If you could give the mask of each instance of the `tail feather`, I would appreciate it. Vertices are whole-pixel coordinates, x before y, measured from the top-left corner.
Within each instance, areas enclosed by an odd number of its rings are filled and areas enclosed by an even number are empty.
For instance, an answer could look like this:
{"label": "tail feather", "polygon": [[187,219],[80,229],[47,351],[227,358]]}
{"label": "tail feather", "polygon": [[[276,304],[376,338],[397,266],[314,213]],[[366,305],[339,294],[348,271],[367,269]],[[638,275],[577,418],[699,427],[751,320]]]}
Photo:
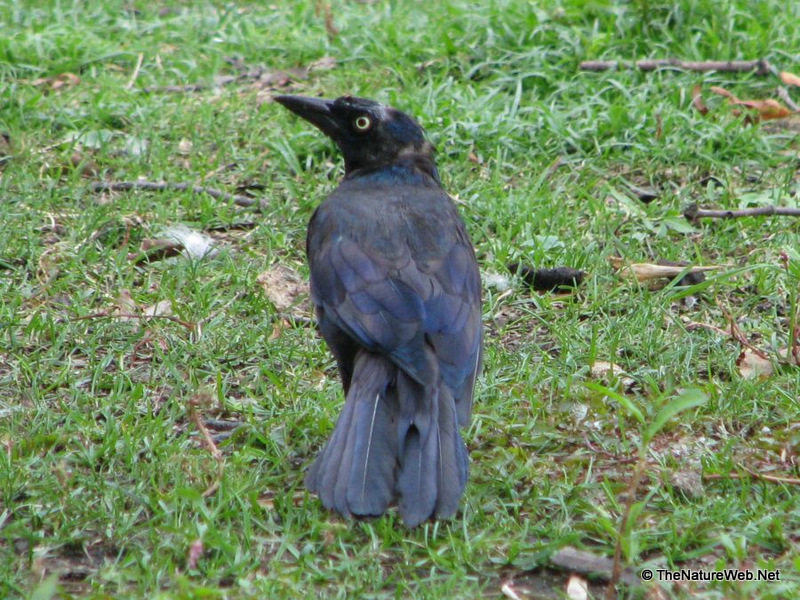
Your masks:
{"label": "tail feather", "polygon": [[307,488],[318,494],[324,506],[346,516],[378,516],[384,513],[392,501],[397,499],[399,511],[406,526],[414,527],[431,518],[446,518],[455,515],[467,481],[468,463],[467,450],[459,431],[457,409],[451,392],[442,381],[424,387],[381,355],[363,351],[356,358],[352,379],[343,410],[330,440],[308,472],[306,482]]}
{"label": "tail feather", "polygon": [[327,508],[336,510],[346,516],[351,515],[345,504],[336,501],[336,491],[340,470],[345,469],[348,462],[352,462],[352,450],[348,441],[352,426],[355,409],[355,403],[346,401],[331,438],[310,468],[306,476],[306,486],[312,492],[317,493],[323,505]]}
{"label": "tail feather", "polygon": [[438,495],[436,501],[435,514],[436,518],[446,518],[455,515],[466,484],[468,473],[468,459],[465,445],[458,429],[455,403],[450,394],[446,393],[439,393],[439,417],[437,425],[437,431],[439,452],[438,471]]}
{"label": "tail feather", "polygon": [[356,359],[353,379],[345,401],[345,405],[330,440],[307,473],[306,484],[309,490],[318,494],[324,506],[346,516],[378,516],[384,512],[393,498],[396,455],[396,430],[393,425],[393,408],[397,404],[391,397],[390,386],[394,377],[393,372],[396,368],[383,357],[363,351]]}
{"label": "tail feather", "polygon": [[347,502],[352,514],[380,516],[386,509],[394,496],[395,465],[397,452],[396,430],[393,426],[391,408],[393,403],[386,396],[376,393],[372,399],[362,399],[356,408],[354,435],[354,457],[347,489]]}
{"label": "tail feather", "polygon": [[397,483],[397,489],[399,497],[398,507],[404,522],[408,527],[414,527],[433,516],[437,498],[437,449],[438,443],[435,429],[428,431],[427,437],[423,438],[421,431],[412,425],[408,429],[406,434],[403,453],[400,458],[400,471]]}

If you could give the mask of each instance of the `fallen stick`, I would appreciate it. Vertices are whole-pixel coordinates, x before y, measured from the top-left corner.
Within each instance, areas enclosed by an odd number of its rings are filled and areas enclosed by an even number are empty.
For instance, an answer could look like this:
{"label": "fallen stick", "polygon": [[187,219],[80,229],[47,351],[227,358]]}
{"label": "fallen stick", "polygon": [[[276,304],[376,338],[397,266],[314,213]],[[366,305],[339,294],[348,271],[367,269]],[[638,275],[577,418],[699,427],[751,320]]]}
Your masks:
{"label": "fallen stick", "polygon": [[204,398],[198,395],[189,400],[188,405],[188,413],[191,420],[195,425],[200,433],[202,438],[203,444],[210,453],[217,465],[217,473],[215,478],[211,485],[202,493],[202,497],[208,497],[214,494],[220,486],[224,473],[224,458],[215,443],[208,429],[203,422],[197,410],[202,406]]}
{"label": "fallen stick", "polygon": [[[614,566],[613,559],[603,556],[599,556],[590,552],[577,549],[566,545],[549,557],[550,564],[567,571],[599,577],[607,581],[611,579]],[[636,586],[640,581],[633,569],[626,568],[621,571],[620,581],[630,586]]]}
{"label": "fallen stick", "polygon": [[790,96],[786,88],[782,86],[777,86],[777,94],[784,102],[789,109],[795,112],[800,112],[800,105],[794,102]]}
{"label": "fallen stick", "polygon": [[148,191],[184,191],[189,190],[197,194],[207,194],[213,198],[225,201],[232,201],[237,205],[243,207],[251,207],[259,202],[255,199],[243,195],[232,194],[212,188],[185,183],[138,181],[123,181],[121,182],[95,182],[90,185],[91,192],[114,191],[127,191],[136,189]]}
{"label": "fallen stick", "polygon": [[740,467],[745,471],[746,475],[741,473],[733,473],[723,474],[715,473],[703,475],[703,479],[710,480],[743,479],[749,476],[751,478],[774,483],[782,483],[794,485],[800,485],[800,479],[788,477],[765,474],[753,471],[745,467]]}
{"label": "fallen stick", "polygon": [[684,209],[684,217],[689,221],[693,221],[702,218],[720,218],[724,219],[733,218],[739,218],[755,216],[800,216],[800,208],[786,207],[766,206],[748,209],[732,210],[706,209],[700,208],[697,204],[693,204]]}
{"label": "fallen stick", "polygon": [[665,68],[681,69],[690,71],[705,72],[711,71],[726,72],[746,72],[755,71],[757,75],[765,76],[773,70],[767,59],[761,59],[749,61],[709,61],[697,62],[683,61],[676,59],[655,59],[653,60],[642,60],[634,62],[626,61],[582,61],[579,66],[580,70],[597,72],[622,68],[637,69],[644,71],[652,71]]}

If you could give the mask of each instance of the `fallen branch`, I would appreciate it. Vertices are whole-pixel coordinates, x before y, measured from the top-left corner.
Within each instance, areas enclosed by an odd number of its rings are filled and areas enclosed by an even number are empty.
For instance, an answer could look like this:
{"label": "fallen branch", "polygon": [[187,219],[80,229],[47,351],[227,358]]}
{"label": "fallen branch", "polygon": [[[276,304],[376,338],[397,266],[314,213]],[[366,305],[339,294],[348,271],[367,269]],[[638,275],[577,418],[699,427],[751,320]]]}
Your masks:
{"label": "fallen branch", "polygon": [[224,460],[222,455],[213,440],[207,428],[200,417],[197,408],[201,405],[202,401],[199,397],[195,396],[188,402],[189,416],[201,434],[203,439],[204,444],[211,454],[217,464],[217,475],[213,483],[203,492],[202,496],[207,497],[215,493],[219,487],[224,473]]}
{"label": "fallen branch", "polygon": [[722,72],[746,72],[755,71],[757,75],[765,76],[772,71],[772,67],[766,59],[747,61],[714,61],[692,62],[675,59],[655,59],[653,60],[642,60],[634,62],[626,61],[582,61],[579,66],[580,70],[597,72],[622,68],[637,69],[644,71],[653,71],[667,68],[701,72],[715,71]]}
{"label": "fallen branch", "polygon": [[233,201],[237,206],[248,207],[259,204],[258,200],[245,196],[229,193],[212,188],[185,183],[138,181],[122,181],[120,182],[95,182],[90,185],[91,192],[114,191],[127,191],[136,189],[147,191],[185,191],[189,190],[196,194],[207,194],[213,198],[225,201]]}
{"label": "fallen branch", "polygon": [[800,208],[768,206],[754,208],[750,209],[730,210],[707,209],[699,208],[697,204],[692,204],[684,210],[684,217],[689,221],[694,221],[701,218],[739,218],[755,216],[789,216],[800,217]]}
{"label": "fallen branch", "polygon": [[744,348],[748,349],[759,357],[765,360],[769,359],[768,355],[763,351],[750,344],[744,335],[738,327],[734,318],[728,310],[717,302],[716,304],[723,314],[728,320],[730,327],[730,337],[737,342]]}
{"label": "fallen branch", "polygon": [[[604,556],[599,556],[587,551],[579,550],[570,546],[565,546],[550,556],[549,563],[564,570],[590,576],[595,576],[607,580],[611,578],[614,565],[614,560]],[[633,569],[627,568],[622,571],[621,581],[628,585],[634,586],[641,583]]]}
{"label": "fallen branch", "polygon": [[800,105],[793,101],[788,92],[787,89],[781,86],[778,86],[777,91],[778,96],[781,98],[789,109],[795,112],[800,112]]}
{"label": "fallen branch", "polygon": [[787,477],[765,474],[753,471],[745,467],[739,466],[746,474],[739,473],[717,474],[719,473],[703,474],[703,478],[707,480],[744,479],[747,477],[774,483],[782,483],[794,485],[800,485],[800,479],[796,478]]}

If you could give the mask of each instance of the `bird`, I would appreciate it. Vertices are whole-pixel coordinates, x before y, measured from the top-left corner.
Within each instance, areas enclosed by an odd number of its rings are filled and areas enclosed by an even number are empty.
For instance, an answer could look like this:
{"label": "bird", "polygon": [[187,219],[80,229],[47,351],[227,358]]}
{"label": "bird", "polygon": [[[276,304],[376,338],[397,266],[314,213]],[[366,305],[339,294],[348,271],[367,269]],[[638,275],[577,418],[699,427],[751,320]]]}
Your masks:
{"label": "bird", "polygon": [[305,474],[305,486],[319,497],[323,506],[348,518],[377,518],[396,505],[404,525],[410,529],[430,520],[451,518],[457,513],[469,475],[468,451],[460,430],[469,425],[476,382],[482,366],[483,344],[480,273],[472,241],[455,204],[443,188],[436,165],[433,147],[421,126],[409,114],[372,100],[345,95],[334,100],[281,94],[273,99],[315,126],[335,142],[344,158],[344,176],[336,189],[315,209],[307,228],[306,251],[310,275],[310,294],[315,310],[318,329],[335,359],[346,399],[330,439]]}

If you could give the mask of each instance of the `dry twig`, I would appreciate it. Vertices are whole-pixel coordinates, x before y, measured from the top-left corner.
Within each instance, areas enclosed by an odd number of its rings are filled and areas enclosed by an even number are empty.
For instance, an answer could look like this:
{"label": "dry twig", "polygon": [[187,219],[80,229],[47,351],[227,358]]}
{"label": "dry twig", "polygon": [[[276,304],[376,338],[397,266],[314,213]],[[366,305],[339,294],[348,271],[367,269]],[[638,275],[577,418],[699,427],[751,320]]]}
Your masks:
{"label": "dry twig", "polygon": [[[612,575],[614,564],[613,560],[604,556],[599,556],[587,551],[577,549],[566,545],[549,557],[550,564],[570,572],[594,576],[609,580]],[[640,581],[633,570],[629,568],[622,570],[621,581],[628,585],[637,585]]]}
{"label": "dry twig", "polygon": [[780,97],[789,109],[795,112],[800,112],[800,105],[793,101],[788,92],[787,89],[782,86],[778,86],[777,91],[778,96]]}
{"label": "dry twig", "polygon": [[207,497],[215,493],[219,487],[224,473],[224,458],[214,442],[210,433],[198,413],[197,409],[203,402],[197,395],[189,401],[188,406],[189,416],[201,434],[205,446],[209,451],[217,464],[217,475],[213,483],[203,492],[202,496]]}
{"label": "dry twig", "polygon": [[197,194],[207,194],[213,198],[225,201],[232,201],[237,205],[243,207],[250,207],[254,205],[259,204],[258,200],[245,196],[229,193],[209,187],[192,185],[187,183],[165,182],[135,181],[122,181],[120,182],[95,182],[91,184],[90,188],[92,192],[112,191],[127,191],[137,189],[147,191],[184,191],[189,190]]}
{"label": "dry twig", "polygon": [[143,53],[139,53],[135,67],[130,79],[126,85],[127,90],[128,89],[132,88],[140,72],[141,67],[143,63],[144,55]]}
{"label": "dry twig", "polygon": [[646,465],[646,460],[643,453],[639,459],[635,468],[634,474],[628,487],[624,510],[618,529],[615,547],[612,573],[607,587],[605,596],[606,600],[613,600],[617,598],[616,585],[620,580],[623,572],[622,563],[622,539],[627,529],[627,524]]}
{"label": "dry twig", "polygon": [[727,210],[707,209],[699,208],[697,204],[692,204],[684,210],[684,216],[687,220],[692,221],[702,218],[739,218],[755,216],[764,216],[775,215],[800,217],[800,208],[786,207],[767,206],[748,209],[732,210]]}
{"label": "dry twig", "polygon": [[782,483],[794,485],[800,485],[800,479],[796,478],[772,475],[756,472],[740,465],[740,468],[747,474],[737,473],[719,474],[715,473],[709,474],[704,474],[702,478],[709,480],[743,479],[747,476],[756,479],[774,483]]}
{"label": "dry twig", "polygon": [[748,72],[755,71],[757,75],[767,75],[772,71],[772,67],[766,59],[747,61],[709,61],[697,62],[683,61],[676,59],[655,59],[653,60],[642,60],[634,62],[626,61],[585,61],[579,64],[580,70],[596,72],[624,68],[631,69],[635,68],[644,71],[651,71],[668,68],[700,72],[716,71],[721,72]]}
{"label": "dry twig", "polygon": [[730,337],[740,344],[741,346],[749,349],[758,356],[763,359],[768,360],[768,355],[763,351],[750,344],[738,327],[734,318],[731,313],[717,302],[717,306],[721,311],[728,321],[730,326]]}

